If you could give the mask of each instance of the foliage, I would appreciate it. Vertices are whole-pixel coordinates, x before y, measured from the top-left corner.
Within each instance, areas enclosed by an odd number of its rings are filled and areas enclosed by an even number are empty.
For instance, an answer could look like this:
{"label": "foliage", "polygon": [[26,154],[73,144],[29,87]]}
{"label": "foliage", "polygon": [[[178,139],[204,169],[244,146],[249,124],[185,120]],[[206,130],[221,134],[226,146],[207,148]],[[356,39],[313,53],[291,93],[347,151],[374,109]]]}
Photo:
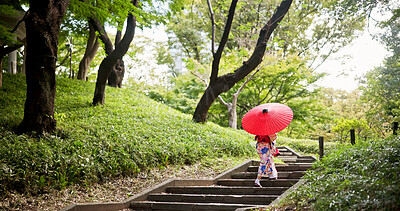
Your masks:
{"label": "foliage", "polygon": [[[0,24],[0,38],[1,44],[5,44],[12,45],[16,43],[18,41],[14,38],[14,34],[10,31],[13,30],[7,27],[2,24]],[[15,15],[15,10],[11,7],[13,6],[4,5],[0,5],[0,14],[11,15],[9,16]]]}
{"label": "foliage", "polygon": [[[345,12],[345,10],[338,11],[336,7],[341,5],[341,1],[329,1],[322,0],[318,1],[295,1],[289,11],[290,18],[285,18],[275,31],[269,42],[269,50],[274,51],[283,51],[285,55],[298,55],[315,59],[320,58],[318,62],[323,62],[328,56],[349,43],[354,37],[353,35],[364,27],[364,18],[357,13]],[[193,1],[185,7],[184,13],[177,14],[169,24],[170,41],[170,46],[175,49],[180,48],[188,58],[192,58],[202,63],[208,61],[212,55],[210,50],[212,31],[210,16],[207,4],[203,1]],[[227,49],[232,50],[242,49],[251,50],[255,45],[259,30],[266,23],[280,1],[279,0],[269,1],[246,1],[238,3],[228,43],[227,44]],[[229,8],[230,1],[218,0],[220,1],[211,1],[214,12],[216,25],[216,41],[221,39]],[[175,44],[179,41],[179,45]]]}
{"label": "foliage", "polygon": [[[313,125],[325,118],[324,111],[327,109],[322,106],[318,105],[318,97],[316,96],[318,89],[314,90],[310,89],[317,80],[323,76],[323,74],[319,74],[313,71],[304,64],[308,61],[297,56],[290,56],[284,57],[280,54],[273,55],[269,54],[264,59],[259,68],[260,70],[244,88],[241,93],[238,99],[238,120],[240,121],[244,114],[252,108],[260,104],[274,102],[288,104],[294,110],[295,114],[294,121],[298,121],[297,127],[291,127],[291,132],[286,133],[286,135],[293,136],[304,133],[304,130],[313,130]],[[210,110],[211,115],[209,119],[221,125],[228,125],[228,113],[223,105],[215,103]],[[242,51],[230,51],[224,57],[221,68],[230,70],[230,67],[240,62],[241,58],[245,57],[246,53]],[[239,83],[228,92],[221,95],[224,99],[231,99],[231,97],[244,82]],[[237,123],[240,127],[240,122]]]}
{"label": "foliage", "polygon": [[[84,55],[86,47],[87,37],[71,34],[68,41],[64,36],[64,40],[60,41],[58,47],[58,57],[57,61],[58,65],[56,72],[57,75],[64,77],[69,77],[70,73],[70,66],[71,64],[72,73],[75,79],[79,69],[79,64],[81,60]],[[100,65],[101,61],[105,56],[105,53],[103,48],[99,48],[94,59],[90,64],[90,68],[88,74],[89,81],[96,79],[97,73],[96,68]],[[69,51],[71,46],[72,53],[72,57],[69,52]],[[69,46],[65,44],[71,44]]]}
{"label": "foliage", "polygon": [[57,78],[57,91],[55,111],[55,117],[57,121],[57,129],[55,133],[38,137],[34,134],[17,136],[12,131],[23,118],[24,84],[24,77],[20,75],[3,74],[4,83],[0,91],[0,179],[2,196],[9,191],[21,191],[31,193],[42,192],[49,188],[63,188],[74,183],[89,185],[94,182],[104,181],[111,177],[130,175],[156,167],[161,167],[171,164],[189,164],[197,162],[203,159],[217,158],[223,156],[236,157],[254,155],[253,138],[243,131],[238,131],[220,127],[212,123],[202,124],[195,124],[189,116],[152,100],[130,88],[117,89],[108,87],[108,101],[106,105],[93,107],[90,103],[94,84],[83,81]]}
{"label": "foliage", "polygon": [[342,147],[326,156],[314,166],[314,170],[308,171],[305,177],[307,181],[284,200],[280,206],[294,206],[298,209],[317,210],[396,210],[400,209],[400,176],[398,173],[400,170],[400,140],[399,136],[393,136],[383,140],[369,140],[362,142],[357,142],[355,146],[347,145]]}
{"label": "foliage", "polygon": [[200,97],[203,91],[203,85],[199,82],[194,77],[189,74],[182,74],[177,77],[172,79],[175,86],[170,89],[165,91],[161,89],[153,89],[145,94],[150,98],[163,103],[175,109],[187,114],[191,114],[193,113],[199,97]]}
{"label": "foliage", "polygon": [[354,119],[349,119],[341,117],[342,118],[335,119],[335,123],[332,128],[332,132],[337,133],[338,135],[338,140],[342,142],[346,139],[345,135],[343,135],[347,133],[352,129],[354,129],[357,134],[357,137],[360,137],[362,132],[363,132],[364,137],[369,132],[369,128],[365,119],[358,119],[352,118]]}
{"label": "foliage", "polygon": [[[297,139],[289,138],[279,135],[282,133],[278,133],[278,138],[277,143],[278,145],[287,146],[293,149],[300,154],[313,155],[311,156],[319,157],[319,142],[318,140],[306,139]],[[326,141],[324,141],[324,154],[328,154],[338,149],[339,144],[338,142]]]}

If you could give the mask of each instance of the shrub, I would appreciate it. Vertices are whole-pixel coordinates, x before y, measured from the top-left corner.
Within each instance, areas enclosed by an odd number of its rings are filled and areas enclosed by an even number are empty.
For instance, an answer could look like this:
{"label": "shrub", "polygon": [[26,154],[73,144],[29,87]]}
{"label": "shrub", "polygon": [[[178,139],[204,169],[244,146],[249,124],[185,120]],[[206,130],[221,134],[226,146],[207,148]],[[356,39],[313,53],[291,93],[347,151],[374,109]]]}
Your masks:
{"label": "shrub", "polygon": [[298,209],[327,210],[400,210],[400,137],[398,136],[382,140],[370,140],[356,143],[354,146],[350,145],[341,147],[336,151],[323,158],[322,161],[316,163],[314,170],[308,171],[305,177],[308,181],[296,191],[290,194],[283,204],[295,204]]}

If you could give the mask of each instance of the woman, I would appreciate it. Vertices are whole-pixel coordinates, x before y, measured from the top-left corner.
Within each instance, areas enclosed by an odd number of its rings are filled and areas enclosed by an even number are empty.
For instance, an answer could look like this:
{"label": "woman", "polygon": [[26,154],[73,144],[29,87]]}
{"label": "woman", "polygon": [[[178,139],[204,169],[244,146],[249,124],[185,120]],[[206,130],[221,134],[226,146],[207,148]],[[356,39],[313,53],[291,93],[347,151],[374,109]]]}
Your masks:
{"label": "woman", "polygon": [[280,153],[279,152],[275,146],[275,140],[277,139],[277,135],[275,134],[271,134],[273,135],[257,135],[254,139],[258,141],[257,142],[256,146],[257,152],[260,158],[260,163],[256,180],[255,181],[255,185],[259,187],[262,187],[260,183],[260,180],[262,176],[268,175],[271,180],[277,179],[278,174],[274,164],[273,157],[271,156],[276,156]]}

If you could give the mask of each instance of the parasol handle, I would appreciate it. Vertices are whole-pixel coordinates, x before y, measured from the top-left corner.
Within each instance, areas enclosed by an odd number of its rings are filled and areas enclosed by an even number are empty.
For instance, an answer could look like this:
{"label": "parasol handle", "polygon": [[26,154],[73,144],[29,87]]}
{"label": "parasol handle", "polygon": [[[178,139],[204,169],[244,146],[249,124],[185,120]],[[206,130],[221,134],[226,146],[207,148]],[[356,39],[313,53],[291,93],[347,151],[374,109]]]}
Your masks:
{"label": "parasol handle", "polygon": [[262,110],[263,115],[264,113],[268,113],[268,108],[267,110],[266,108]]}

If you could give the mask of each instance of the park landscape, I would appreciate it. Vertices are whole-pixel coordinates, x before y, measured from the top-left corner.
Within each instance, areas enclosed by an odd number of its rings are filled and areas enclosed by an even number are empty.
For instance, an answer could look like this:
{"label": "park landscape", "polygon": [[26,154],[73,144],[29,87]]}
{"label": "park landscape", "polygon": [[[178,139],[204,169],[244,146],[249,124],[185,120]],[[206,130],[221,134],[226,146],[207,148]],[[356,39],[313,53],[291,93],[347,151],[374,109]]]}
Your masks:
{"label": "park landscape", "polygon": [[[293,109],[293,120],[287,128],[278,133],[277,145],[290,147],[303,155],[311,155],[319,158],[304,176],[305,182],[270,209],[321,210],[398,210],[400,206],[400,142],[397,129],[399,118],[399,4],[394,1],[226,1],[116,1],[71,1],[11,1],[0,4],[1,17],[16,17],[15,25],[0,24],[1,33],[0,134],[0,208],[6,210],[59,210],[73,203],[121,201],[169,178],[211,178],[249,159],[256,159],[254,136],[241,129],[241,119],[248,110],[263,103],[282,103]],[[316,86],[316,82],[326,75],[316,71],[324,61],[352,41],[368,26],[373,24],[380,30],[371,32],[389,51],[381,66],[374,67],[358,79],[359,87],[352,91]],[[145,36],[136,37],[135,31],[145,28],[156,28],[163,25],[168,36],[168,42],[157,42]],[[322,136],[324,140],[324,155],[320,154],[319,143]],[[370,14],[380,14],[384,19],[373,18]]]}

